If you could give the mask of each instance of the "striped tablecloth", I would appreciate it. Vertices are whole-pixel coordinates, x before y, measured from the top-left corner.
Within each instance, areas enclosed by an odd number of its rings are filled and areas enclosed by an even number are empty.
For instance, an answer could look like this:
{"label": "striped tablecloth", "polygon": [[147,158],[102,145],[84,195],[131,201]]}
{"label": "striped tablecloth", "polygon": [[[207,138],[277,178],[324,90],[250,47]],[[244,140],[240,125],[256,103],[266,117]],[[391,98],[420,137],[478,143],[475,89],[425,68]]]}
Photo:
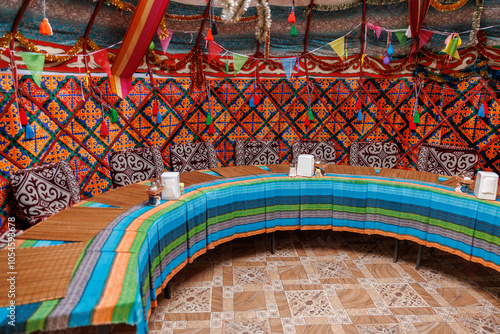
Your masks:
{"label": "striped tablecloth", "polygon": [[[1,309],[1,332],[10,332],[63,329],[69,327],[117,323],[136,324],[139,333],[147,332],[147,320],[159,294],[170,278],[187,264],[211,248],[235,238],[280,230],[301,229],[305,230],[320,229],[384,235],[413,241],[444,250],[500,271],[500,202],[478,200],[474,196],[455,193],[452,188],[437,184],[402,179],[394,180],[373,176],[329,176],[321,178],[290,178],[280,174],[264,174],[216,180],[190,186],[178,201],[163,201],[159,207],[149,207],[146,202],[135,205],[120,215],[91,241],[71,281],[65,298],[16,307],[16,328],[8,326],[7,309]],[[29,246],[31,242],[27,241],[21,246]]]}

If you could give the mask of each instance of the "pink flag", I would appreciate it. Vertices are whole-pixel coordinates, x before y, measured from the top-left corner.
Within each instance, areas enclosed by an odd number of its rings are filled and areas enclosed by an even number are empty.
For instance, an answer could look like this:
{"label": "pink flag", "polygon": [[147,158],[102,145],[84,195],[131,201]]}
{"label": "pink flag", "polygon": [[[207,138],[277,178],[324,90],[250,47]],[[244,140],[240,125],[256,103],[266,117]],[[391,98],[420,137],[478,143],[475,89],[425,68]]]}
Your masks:
{"label": "pink flag", "polygon": [[370,23],[367,23],[368,27],[376,33],[378,39],[380,37],[382,29],[381,27]]}
{"label": "pink flag", "polygon": [[431,31],[426,30],[422,29],[420,32],[419,36],[419,40],[418,49],[417,48],[416,43],[414,43],[411,51],[412,53],[417,51],[419,50],[430,40],[434,33]]}
{"label": "pink flag", "polygon": [[216,43],[212,41],[209,41],[209,48],[208,63],[209,63],[223,51],[223,49],[221,46]]}
{"label": "pink flag", "polygon": [[107,49],[103,49],[93,53],[94,61],[101,67],[108,76],[112,76],[111,73],[109,61],[107,53]]}
{"label": "pink flag", "polygon": [[[168,30],[168,34],[167,38],[163,39],[160,38],[160,40],[162,47],[163,52],[166,53],[167,50],[171,39],[173,34],[173,32],[172,30]],[[159,29],[157,31],[158,36],[161,36],[163,30]]]}

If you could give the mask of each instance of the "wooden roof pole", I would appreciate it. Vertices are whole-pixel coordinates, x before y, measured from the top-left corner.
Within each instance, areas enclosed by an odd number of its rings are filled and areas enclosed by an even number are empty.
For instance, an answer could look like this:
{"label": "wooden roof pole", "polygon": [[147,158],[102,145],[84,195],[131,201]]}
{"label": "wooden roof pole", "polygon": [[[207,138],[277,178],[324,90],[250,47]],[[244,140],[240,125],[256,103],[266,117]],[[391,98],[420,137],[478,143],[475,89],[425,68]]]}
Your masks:
{"label": "wooden roof pole", "polygon": [[205,12],[204,17],[200,26],[199,33],[197,39],[195,48],[199,48],[199,43],[201,40],[202,32],[206,23],[212,2],[212,0],[208,0]]}

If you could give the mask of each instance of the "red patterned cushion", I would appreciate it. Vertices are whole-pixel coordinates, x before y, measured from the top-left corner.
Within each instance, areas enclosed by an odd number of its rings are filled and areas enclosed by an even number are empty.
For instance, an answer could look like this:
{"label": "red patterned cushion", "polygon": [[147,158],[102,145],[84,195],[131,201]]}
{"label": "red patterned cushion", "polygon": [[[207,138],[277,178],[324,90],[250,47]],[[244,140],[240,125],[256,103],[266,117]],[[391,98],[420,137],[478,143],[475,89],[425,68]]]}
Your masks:
{"label": "red patterned cushion", "polygon": [[197,143],[180,145],[172,145],[170,148],[170,159],[173,172],[185,172],[208,169],[211,168],[217,168],[217,160],[215,148],[211,142],[201,142]]}
{"label": "red patterned cushion", "polygon": [[393,143],[363,142],[355,142],[351,144],[350,151],[350,165],[355,166],[368,166],[376,168],[393,168],[395,167],[399,157],[399,152],[397,144]]}
{"label": "red patterned cushion", "polygon": [[475,172],[475,166],[478,160],[478,153],[475,149],[458,147],[438,145],[424,144],[420,150],[417,165],[417,169],[420,171],[425,171],[433,173],[451,176],[455,176],[459,174],[463,171],[468,172]]}
{"label": "red patterned cushion", "polygon": [[14,191],[14,195],[25,215],[29,223],[33,225],[58,212],[79,202],[80,198],[79,186],[71,168],[67,162],[62,161],[57,163],[15,171],[12,175],[11,182]]}
{"label": "red patterned cushion", "polygon": [[155,178],[160,178],[163,171],[163,163],[160,151],[156,148],[152,147],[119,152],[114,152],[110,154],[109,159],[113,185],[115,188]]}
{"label": "red patterned cushion", "polygon": [[237,141],[235,148],[235,163],[237,166],[248,165],[257,165],[274,164],[278,164],[280,159],[279,154],[279,144],[275,141]]}
{"label": "red patterned cushion", "polygon": [[336,155],[334,143],[326,141],[294,141],[292,145],[292,162],[296,163],[300,154],[308,154],[312,155],[317,159],[323,159],[329,164],[335,164]]}

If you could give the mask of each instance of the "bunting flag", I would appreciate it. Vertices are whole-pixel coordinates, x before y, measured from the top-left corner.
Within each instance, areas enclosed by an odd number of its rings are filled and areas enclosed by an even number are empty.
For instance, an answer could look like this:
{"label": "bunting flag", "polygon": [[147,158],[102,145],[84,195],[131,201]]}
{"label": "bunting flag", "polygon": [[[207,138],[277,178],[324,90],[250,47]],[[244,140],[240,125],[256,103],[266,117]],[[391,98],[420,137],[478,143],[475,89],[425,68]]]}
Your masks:
{"label": "bunting flag", "polygon": [[216,43],[212,41],[209,41],[208,44],[209,44],[209,48],[208,63],[209,63],[223,51],[223,49],[221,46]]}
{"label": "bunting flag", "polygon": [[33,79],[37,86],[41,88],[41,78],[43,71],[45,60],[45,55],[41,54],[21,52],[19,53],[25,64]]}
{"label": "bunting flag", "polygon": [[[162,47],[163,52],[166,53],[167,50],[173,34],[173,31],[171,30],[166,30],[168,31],[168,35],[166,38],[162,39],[160,37],[160,40]],[[158,36],[161,36],[163,32],[161,31],[163,30],[159,29],[157,31]]]}
{"label": "bunting flag", "polygon": [[246,62],[248,58],[248,56],[233,53],[233,59],[234,75],[238,75],[237,74],[241,69]]}
{"label": "bunting flag", "polygon": [[446,45],[445,49],[441,51],[447,54],[451,57],[460,60],[460,56],[458,51],[457,48],[462,44],[462,40],[458,34],[451,34],[445,41]]}
{"label": "bunting flag", "polygon": [[288,80],[290,80],[293,70],[294,67],[296,62],[296,58],[294,57],[292,58],[284,58],[280,59],[284,70]]}
{"label": "bunting flag", "polygon": [[331,47],[343,61],[345,53],[344,51],[345,39],[344,35],[343,37],[340,38],[328,44],[331,46]]}
{"label": "bunting flag", "polygon": [[106,48],[93,53],[94,60],[104,71],[108,76],[111,76],[111,71],[109,61]]}
{"label": "bunting flag", "polygon": [[374,24],[368,23],[368,27],[376,33],[377,39],[380,38],[381,33],[382,29],[380,26]]}
{"label": "bunting flag", "polygon": [[396,32],[396,35],[399,41],[400,45],[404,48],[406,44],[407,38],[406,34],[404,33],[406,32]]}
{"label": "bunting flag", "polygon": [[111,69],[112,76],[109,79],[112,90],[122,99],[127,95],[130,90],[132,77],[147,51],[151,41],[157,30],[150,27],[158,27],[167,6],[170,0],[147,0],[139,1],[118,53]]}
{"label": "bunting flag", "polygon": [[431,38],[434,34],[432,31],[422,29],[420,33],[419,38],[418,49],[416,43],[414,43],[411,51],[412,53],[417,51],[421,49]]}

